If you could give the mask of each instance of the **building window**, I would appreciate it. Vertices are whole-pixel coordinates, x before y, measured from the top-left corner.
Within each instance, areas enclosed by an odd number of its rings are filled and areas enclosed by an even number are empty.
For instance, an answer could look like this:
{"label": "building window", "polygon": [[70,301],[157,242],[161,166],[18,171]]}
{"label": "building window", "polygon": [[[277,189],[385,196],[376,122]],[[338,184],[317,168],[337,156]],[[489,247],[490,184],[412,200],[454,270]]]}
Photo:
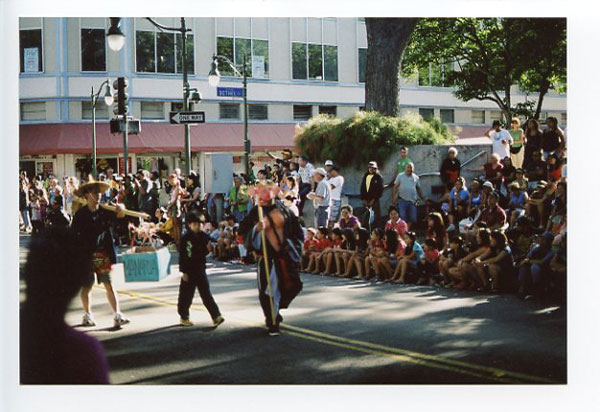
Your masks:
{"label": "building window", "polygon": [[20,46],[20,72],[43,72],[43,59],[42,36],[42,29],[29,29],[27,30],[20,30]]}
{"label": "building window", "polygon": [[560,118],[560,124],[566,126],[567,124],[567,113],[561,113]]}
{"label": "building window", "polygon": [[359,82],[361,83],[365,83],[366,69],[367,49],[365,48],[359,48],[358,51],[358,62]]}
{"label": "building window", "polygon": [[452,109],[440,109],[440,118],[443,123],[454,123],[454,110]]}
{"label": "building window", "polygon": [[335,117],[337,116],[337,107],[335,106],[319,106],[319,114],[324,114]]}
{"label": "building window", "polygon": [[21,120],[46,120],[46,109],[45,102],[33,102],[29,103],[21,103],[20,107],[21,111]]}
{"label": "building window", "polygon": [[546,112],[540,112],[539,117],[539,119],[538,119],[540,123],[545,124],[547,120],[548,116],[548,113]]}
{"label": "building window", "polygon": [[248,106],[248,118],[251,120],[267,120],[268,118],[268,106],[266,105],[255,104],[251,104],[249,105]]}
{"label": "building window", "polygon": [[[182,54],[182,37],[173,33],[137,30],[136,33],[136,71],[150,73],[183,73]],[[188,74],[195,74],[194,61],[195,57],[194,48],[194,35],[189,33],[186,37],[186,55]]]}
{"label": "building window", "polygon": [[472,110],[471,113],[471,117],[472,123],[480,124],[484,124],[485,122],[485,111],[483,110]]}
{"label": "building window", "polygon": [[338,67],[337,46],[324,45],[318,44],[292,43],[292,79],[326,80],[324,81],[338,81]]}
{"label": "building window", "polygon": [[419,108],[419,114],[424,120],[428,120],[434,117],[434,109],[430,108]]}
{"label": "building window", "polygon": [[[96,119],[109,119],[109,110],[108,112],[109,107],[105,104],[103,99],[99,99],[96,105]],[[92,120],[92,103],[89,101],[82,101],[82,119]]]}
{"label": "building window", "polygon": [[102,72],[106,71],[106,34],[105,29],[81,29],[81,71],[95,71]]}
{"label": "building window", "polygon": [[219,119],[240,119],[240,104],[221,103],[219,106]]}
{"label": "building window", "polygon": [[451,87],[452,85],[448,77],[448,73],[453,72],[453,67],[452,63],[440,64],[431,62],[427,67],[421,68],[418,71],[418,82],[419,86],[446,87]]}
{"label": "building window", "polygon": [[163,102],[141,102],[141,115],[142,119],[161,120],[165,118],[164,110],[164,106]]}
{"label": "building window", "polygon": [[293,116],[294,120],[309,120],[312,116],[312,106],[308,105],[294,105],[293,108]]}
{"label": "building window", "polygon": [[[249,77],[262,78],[268,77],[269,71],[269,44],[268,40],[219,36],[217,39],[217,54],[227,57],[236,67],[241,73],[243,66],[244,56],[246,56],[246,61]],[[219,65],[219,69],[222,75],[231,76],[237,76],[228,64],[223,63]]]}
{"label": "building window", "polygon": [[175,112],[180,112],[184,111],[183,102],[172,102],[170,111]]}
{"label": "building window", "polygon": [[496,121],[502,121],[502,112],[498,110],[494,110],[490,111],[490,120],[491,122]]}

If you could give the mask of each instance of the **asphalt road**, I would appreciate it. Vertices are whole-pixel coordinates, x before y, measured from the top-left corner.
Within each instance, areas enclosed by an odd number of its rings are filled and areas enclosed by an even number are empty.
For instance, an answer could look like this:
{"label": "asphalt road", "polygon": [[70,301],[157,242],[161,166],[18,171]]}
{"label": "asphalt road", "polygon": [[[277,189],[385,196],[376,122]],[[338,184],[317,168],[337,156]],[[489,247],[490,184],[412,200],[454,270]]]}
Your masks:
{"label": "asphalt road", "polygon": [[[77,298],[73,301],[66,317],[68,323],[102,341],[109,361],[113,384],[462,384],[466,383],[499,384],[523,384],[566,383],[566,315],[564,310],[537,302],[524,302],[507,295],[487,295],[427,287],[382,284],[307,274],[303,274],[304,289],[288,309],[283,311],[282,336],[269,338],[263,324],[263,316],[258,303],[254,267],[210,262],[208,272],[212,291],[226,321],[215,330],[197,294],[190,315],[196,326],[185,328],[179,326],[176,306],[180,273],[173,264],[172,274],[159,282],[124,283],[122,264],[117,264],[111,276],[119,294],[122,310],[132,321],[118,330],[112,327],[112,317],[101,286],[94,287],[93,308],[98,326],[91,328],[81,328],[81,306]],[[26,239],[22,238],[22,260],[25,256]]]}

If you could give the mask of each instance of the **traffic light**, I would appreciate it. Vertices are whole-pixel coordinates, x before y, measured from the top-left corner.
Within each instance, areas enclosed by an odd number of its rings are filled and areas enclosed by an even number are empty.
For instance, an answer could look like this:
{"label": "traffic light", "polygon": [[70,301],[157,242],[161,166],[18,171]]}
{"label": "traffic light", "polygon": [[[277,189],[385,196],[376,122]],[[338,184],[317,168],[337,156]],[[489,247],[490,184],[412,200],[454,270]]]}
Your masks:
{"label": "traffic light", "polygon": [[118,77],[113,83],[113,87],[116,91],[114,96],[114,101],[116,105],[113,111],[115,115],[125,116],[128,112],[128,105],[129,97],[127,92],[128,82],[126,78],[122,77]]}

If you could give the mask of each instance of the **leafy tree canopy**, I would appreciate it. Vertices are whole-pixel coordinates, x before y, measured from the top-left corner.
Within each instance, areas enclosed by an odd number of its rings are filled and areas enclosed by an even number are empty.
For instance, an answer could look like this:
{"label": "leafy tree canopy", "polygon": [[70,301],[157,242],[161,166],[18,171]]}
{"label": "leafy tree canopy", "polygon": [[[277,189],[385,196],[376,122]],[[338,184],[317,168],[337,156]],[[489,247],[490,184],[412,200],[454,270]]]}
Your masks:
{"label": "leafy tree canopy", "polygon": [[566,87],[566,19],[556,18],[430,18],[420,20],[412,34],[411,39],[405,50],[401,67],[403,75],[407,77],[414,75],[415,71],[432,63],[439,64],[455,64],[456,70],[447,74],[449,82],[455,86],[455,95],[462,100],[489,100],[495,102],[508,120],[515,111],[511,101],[511,86],[518,83],[524,91],[538,94],[537,118],[544,95],[553,87],[558,91],[564,91]]}

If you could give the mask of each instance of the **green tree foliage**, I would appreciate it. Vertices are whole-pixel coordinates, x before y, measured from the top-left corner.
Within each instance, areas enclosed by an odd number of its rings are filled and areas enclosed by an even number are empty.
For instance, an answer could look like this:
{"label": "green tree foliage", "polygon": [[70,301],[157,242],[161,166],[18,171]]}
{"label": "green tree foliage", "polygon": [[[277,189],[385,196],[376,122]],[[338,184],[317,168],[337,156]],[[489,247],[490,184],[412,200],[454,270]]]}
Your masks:
{"label": "green tree foliage", "polygon": [[421,20],[417,25],[405,50],[402,62],[402,72],[404,76],[414,75],[415,71],[434,63],[438,65],[456,64],[456,70],[447,74],[448,82],[455,87],[455,95],[462,100],[490,100],[497,104],[507,121],[516,110],[511,101],[511,86],[519,83],[524,90],[539,92],[537,116],[544,96],[554,84],[566,85],[566,19],[466,18],[430,18]]}
{"label": "green tree foliage", "polygon": [[295,137],[295,143],[300,152],[307,155],[312,161],[321,162],[327,159],[335,159],[342,167],[360,164],[365,164],[373,160],[384,163],[394,151],[403,145],[440,144],[451,142],[454,138],[446,126],[437,119],[426,121],[416,114],[408,114],[401,117],[385,116],[377,112],[358,112],[351,118],[343,120],[325,115],[320,115],[312,118],[303,126],[297,129]]}

